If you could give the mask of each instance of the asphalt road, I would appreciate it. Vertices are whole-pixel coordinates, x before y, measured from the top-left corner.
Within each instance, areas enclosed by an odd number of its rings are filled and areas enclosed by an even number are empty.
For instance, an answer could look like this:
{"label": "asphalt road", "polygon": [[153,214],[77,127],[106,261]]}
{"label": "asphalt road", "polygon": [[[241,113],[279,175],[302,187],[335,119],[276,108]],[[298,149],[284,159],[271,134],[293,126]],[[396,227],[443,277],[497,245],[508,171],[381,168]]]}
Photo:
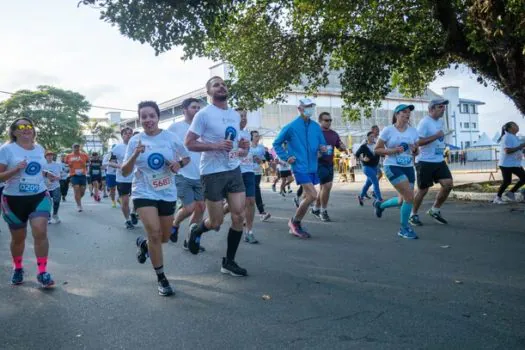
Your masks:
{"label": "asphalt road", "polygon": [[134,240],[143,230],[126,231],[119,209],[111,209],[109,202],[95,203],[87,199],[84,213],[76,213],[70,198],[61,208],[62,223],[49,228],[51,247],[49,269],[57,284],[53,290],[42,291],[35,282],[36,269],[31,238],[27,239],[25,259],[26,283],[17,287],[9,285],[11,266],[7,228],[4,222],[0,223],[0,303],[0,349],[282,349],[421,349],[524,349],[525,345],[525,227],[524,206],[494,206],[490,204],[450,202],[443,210],[451,225],[441,226],[424,217],[425,226],[417,230],[421,238],[415,242],[396,237],[399,210],[386,211],[382,219],[375,219],[369,202],[363,209],[355,201],[355,192],[339,190],[333,195],[329,212],[335,222],[322,224],[309,214],[304,224],[314,236],[310,241],[301,241],[288,234],[286,221],[293,211],[292,200],[266,190],[262,195],[274,217],[269,223],[256,223],[255,232],[262,244],[256,245],[241,244],[236,260],[251,274],[246,278],[236,278],[219,273],[220,258],[225,254],[227,223],[219,233],[210,232],[202,240],[207,252],[194,256],[182,250],[181,243],[165,245],[165,271],[176,291],[174,298],[159,297],[156,291],[156,279],[149,261],[143,265],[136,263]]}

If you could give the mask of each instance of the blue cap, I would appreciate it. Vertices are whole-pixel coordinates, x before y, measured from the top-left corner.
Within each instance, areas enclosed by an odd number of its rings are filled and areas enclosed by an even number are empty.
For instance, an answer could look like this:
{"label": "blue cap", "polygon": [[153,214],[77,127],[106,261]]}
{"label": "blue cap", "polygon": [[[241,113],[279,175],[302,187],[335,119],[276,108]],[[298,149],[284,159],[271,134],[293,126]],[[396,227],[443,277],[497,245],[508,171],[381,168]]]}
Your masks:
{"label": "blue cap", "polygon": [[394,113],[397,113],[408,108],[411,110],[409,111],[413,111],[415,107],[413,106],[415,105],[400,104],[394,109]]}

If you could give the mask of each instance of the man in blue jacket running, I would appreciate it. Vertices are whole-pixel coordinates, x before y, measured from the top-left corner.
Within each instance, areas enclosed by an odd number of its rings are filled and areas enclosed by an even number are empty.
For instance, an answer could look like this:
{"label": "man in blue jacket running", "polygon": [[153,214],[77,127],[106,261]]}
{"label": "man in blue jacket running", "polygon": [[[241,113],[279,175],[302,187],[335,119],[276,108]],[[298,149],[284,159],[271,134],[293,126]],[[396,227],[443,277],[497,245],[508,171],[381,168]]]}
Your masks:
{"label": "man in blue jacket running", "polygon": [[[298,110],[300,114],[295,120],[283,127],[273,143],[274,149],[279,159],[286,161],[291,164],[294,176],[297,184],[302,186],[304,191],[303,199],[298,207],[294,216],[290,220],[288,224],[291,233],[297,237],[305,239],[312,236],[301,227],[301,220],[305,215],[311,203],[316,200],[317,194],[316,190],[314,186],[319,184],[319,178],[317,173],[318,165],[318,151],[326,152],[326,142],[320,127],[320,125],[310,119],[315,113],[315,102],[307,97],[299,100]],[[286,149],[282,146],[285,142],[288,144]]]}

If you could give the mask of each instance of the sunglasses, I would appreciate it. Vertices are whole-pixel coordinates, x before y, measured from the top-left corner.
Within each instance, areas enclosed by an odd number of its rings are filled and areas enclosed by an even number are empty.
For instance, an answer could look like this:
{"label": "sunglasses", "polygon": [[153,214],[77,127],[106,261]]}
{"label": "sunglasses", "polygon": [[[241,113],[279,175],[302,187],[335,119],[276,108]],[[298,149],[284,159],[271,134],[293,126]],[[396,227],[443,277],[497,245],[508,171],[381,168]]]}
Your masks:
{"label": "sunglasses", "polygon": [[33,126],[29,124],[18,124],[16,127],[17,130],[33,130]]}
{"label": "sunglasses", "polygon": [[324,122],[332,122],[332,119],[323,119]]}

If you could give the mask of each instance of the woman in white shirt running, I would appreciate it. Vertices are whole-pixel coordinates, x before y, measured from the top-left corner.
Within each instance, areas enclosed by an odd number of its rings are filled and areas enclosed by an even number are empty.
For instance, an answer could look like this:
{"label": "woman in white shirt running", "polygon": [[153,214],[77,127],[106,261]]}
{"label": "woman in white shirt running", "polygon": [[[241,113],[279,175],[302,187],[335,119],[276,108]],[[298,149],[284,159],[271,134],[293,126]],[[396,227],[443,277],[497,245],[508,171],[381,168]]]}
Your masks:
{"label": "woman in white shirt running", "polygon": [[375,153],[381,156],[385,156],[384,164],[384,172],[390,182],[399,194],[399,197],[394,197],[384,201],[375,201],[374,206],[377,217],[381,217],[384,210],[391,207],[401,206],[400,215],[401,227],[398,234],[401,237],[409,239],[418,239],[417,235],[409,224],[409,219],[413,204],[415,176],[413,160],[418,151],[417,142],[419,138],[417,130],[409,124],[411,111],[415,109],[413,105],[400,104],[395,108],[392,123],[393,124],[383,129],[376,144]]}
{"label": "woman in white shirt running", "polygon": [[44,170],[46,162],[44,155],[44,149],[39,145],[35,143],[36,131],[32,120],[25,118],[18,118],[9,127],[10,141],[0,147],[0,182],[5,182],[1,203],[3,216],[9,227],[11,234],[11,251],[14,269],[11,281],[14,286],[23,283],[24,271],[22,262],[27,231],[27,223],[30,222],[34,243],[34,249],[38,268],[37,281],[45,288],[52,286],[54,282],[51,276],[47,271],[49,244],[47,236],[47,228],[51,207],[51,201],[46,187],[45,176],[54,182],[60,178]]}
{"label": "woman in white shirt running", "polygon": [[174,181],[174,174],[182,167],[189,163],[190,158],[182,142],[176,134],[158,128],[160,113],[158,105],[152,101],[143,101],[138,106],[139,119],[144,131],[132,137],[129,141],[121,170],[123,176],[128,176],[133,170],[132,200],[147,233],[147,239],[141,236],[137,237],[136,244],[138,248],[137,257],[139,263],[143,264],[149,255],[158,280],[158,294],[164,296],[168,296],[174,293],[164,273],[163,262],[162,244],[169,242],[177,198],[177,191]]}

